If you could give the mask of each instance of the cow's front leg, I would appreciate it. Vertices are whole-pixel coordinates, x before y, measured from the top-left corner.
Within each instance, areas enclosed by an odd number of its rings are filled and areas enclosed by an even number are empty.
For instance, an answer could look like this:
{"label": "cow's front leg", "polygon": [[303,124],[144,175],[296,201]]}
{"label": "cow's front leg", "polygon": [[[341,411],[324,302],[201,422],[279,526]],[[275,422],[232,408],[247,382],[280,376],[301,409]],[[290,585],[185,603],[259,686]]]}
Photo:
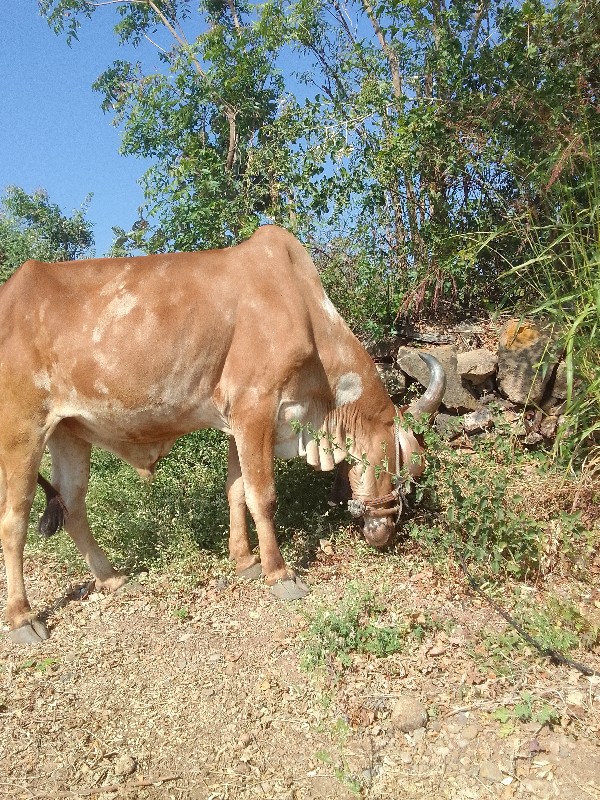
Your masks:
{"label": "cow's front leg", "polygon": [[262,574],[262,566],[259,557],[251,552],[248,530],[246,501],[243,481],[235,439],[230,436],[229,443],[228,466],[228,475],[226,489],[230,512],[229,556],[235,563],[236,574],[241,577],[252,580],[259,578]]}
{"label": "cow's front leg", "polygon": [[275,596],[288,600],[299,599],[309,592],[308,587],[287,568],[277,543],[274,522],[276,503],[274,472],[274,465],[272,417],[263,416],[259,420],[253,415],[245,415],[245,424],[243,430],[235,433],[235,443],[237,448],[246,504],[255,523],[259,542],[260,560],[265,581]]}

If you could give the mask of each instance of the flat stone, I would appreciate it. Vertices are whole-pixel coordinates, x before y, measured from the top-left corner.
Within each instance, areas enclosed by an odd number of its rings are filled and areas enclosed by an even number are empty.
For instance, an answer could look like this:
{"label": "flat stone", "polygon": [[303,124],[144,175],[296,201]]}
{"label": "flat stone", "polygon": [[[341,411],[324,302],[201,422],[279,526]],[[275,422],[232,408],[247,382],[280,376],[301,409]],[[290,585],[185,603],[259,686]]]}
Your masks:
{"label": "flat stone", "polygon": [[[448,409],[453,409],[463,411],[472,411],[479,408],[479,403],[466,384],[464,384],[457,370],[457,348],[454,344],[435,347],[430,347],[422,351],[432,354],[442,365],[446,375],[446,389],[442,401],[443,405]],[[399,367],[407,375],[426,387],[429,381],[429,371],[427,366],[418,355],[419,351],[417,348],[401,347],[398,352],[397,361]]]}
{"label": "flat stone", "polygon": [[494,426],[494,416],[488,408],[483,408],[464,415],[463,420],[463,426],[466,433],[471,434],[482,432]]}
{"label": "flat stone", "polygon": [[521,782],[520,787],[522,792],[533,796],[542,800],[549,798],[554,794],[552,784],[545,779],[535,778],[524,778]]}
{"label": "flat stone", "polygon": [[497,368],[498,360],[498,356],[485,348],[479,348],[474,350],[463,352],[457,354],[457,370],[460,376],[471,384],[477,386],[484,384],[487,380],[495,375]]}
{"label": "flat stone", "polygon": [[479,777],[494,783],[501,783],[504,777],[501,771],[497,765],[490,761],[485,761],[480,765],[479,772]]}

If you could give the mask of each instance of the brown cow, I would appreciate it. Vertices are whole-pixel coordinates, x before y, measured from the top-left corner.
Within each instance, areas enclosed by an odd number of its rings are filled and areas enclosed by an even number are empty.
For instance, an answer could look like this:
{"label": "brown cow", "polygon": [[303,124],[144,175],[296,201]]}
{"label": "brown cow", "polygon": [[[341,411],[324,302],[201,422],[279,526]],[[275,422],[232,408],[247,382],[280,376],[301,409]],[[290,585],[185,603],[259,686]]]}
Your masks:
{"label": "brown cow", "polygon": [[[91,534],[85,508],[91,445],[96,444],[120,456],[143,474],[150,474],[180,435],[210,426],[230,434],[227,492],[230,508],[229,552],[239,575],[263,578],[277,596],[294,600],[309,591],[285,564],[277,544],[273,520],[275,504],[273,457],[303,456],[314,468],[328,470],[349,455],[368,461],[349,469],[353,495],[361,502],[366,540],[378,548],[386,543],[394,528],[398,499],[392,480],[401,463],[415,476],[422,471],[421,447],[410,431],[394,426],[395,408],[386,393],[373,362],[327,298],[309,255],[291,233],[266,225],[241,245],[222,250],[48,264],[28,261],[0,289],[0,527],[7,577],[7,615],[13,641],[36,642],[49,636],[46,627],[31,611],[23,580],[23,550],[40,461],[46,445],[52,457],[52,483],[67,507],[65,527],[85,559],[100,589],[116,590],[127,578],[115,571]],[[430,356],[431,385],[413,412],[433,412],[439,405],[444,386],[443,370]],[[253,554],[248,539],[246,507],[256,523],[260,556]]]}

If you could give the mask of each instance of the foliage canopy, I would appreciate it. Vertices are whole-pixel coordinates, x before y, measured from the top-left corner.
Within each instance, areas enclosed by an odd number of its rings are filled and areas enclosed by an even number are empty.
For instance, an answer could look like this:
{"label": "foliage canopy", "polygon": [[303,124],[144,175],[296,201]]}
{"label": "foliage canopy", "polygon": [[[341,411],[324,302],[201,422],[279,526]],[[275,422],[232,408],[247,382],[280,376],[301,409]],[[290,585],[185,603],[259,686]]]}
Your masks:
{"label": "foliage canopy", "polygon": [[21,263],[30,258],[46,261],[60,261],[78,258],[87,255],[93,244],[92,224],[86,219],[87,200],[81,209],[74,211],[70,217],[63,214],[58,205],[51,202],[47,193],[41,189],[29,194],[19,187],[8,187],[4,197],[0,202],[0,281],[4,281]]}
{"label": "foliage canopy", "polygon": [[[272,0],[256,6],[234,0],[116,0],[108,6],[116,13],[115,31],[120,40],[138,46],[152,42],[159,50],[159,68],[149,71],[139,63],[117,61],[96,81],[106,109],[123,128],[123,152],[154,159],[144,178],[148,215],[129,231],[118,229],[115,254],[134,248],[150,251],[227,245],[246,236],[262,221],[274,221],[320,242],[324,266],[344,252],[349,272],[375,269],[380,280],[359,280],[361,291],[370,286],[381,307],[378,323],[389,326],[397,314],[450,303],[465,309],[513,301],[514,281],[502,280],[507,258],[513,262],[524,254],[520,237],[504,237],[502,255],[472,243],[526,211],[545,219],[557,209],[556,185],[576,187],[589,170],[589,141],[598,142],[599,20],[594,5],[586,0],[527,0],[521,4],[500,0],[420,0],[374,4],[367,0],[327,3],[322,0]],[[53,29],[76,38],[80,25],[106,6],[83,0],[38,0]]]}

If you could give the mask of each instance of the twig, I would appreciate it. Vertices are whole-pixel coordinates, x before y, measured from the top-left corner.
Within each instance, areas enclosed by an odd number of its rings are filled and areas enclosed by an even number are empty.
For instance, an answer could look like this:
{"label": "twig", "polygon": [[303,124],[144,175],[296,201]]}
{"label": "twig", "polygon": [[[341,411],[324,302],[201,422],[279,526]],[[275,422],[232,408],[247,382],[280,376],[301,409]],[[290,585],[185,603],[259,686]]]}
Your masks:
{"label": "twig", "polygon": [[64,798],[90,797],[97,794],[114,793],[121,791],[127,791],[162,784],[166,782],[178,780],[181,776],[174,774],[169,774],[159,777],[142,779],[129,783],[107,785],[74,791],[69,791],[54,793],[50,794],[46,792],[43,794],[31,794],[31,798],[43,798],[44,800]]}
{"label": "twig", "polygon": [[[11,791],[20,790],[18,791],[27,792],[33,798],[34,796],[32,792],[26,787],[19,784],[12,783],[8,782],[1,782],[0,787],[10,787]],[[10,795],[13,796],[15,795]]]}

